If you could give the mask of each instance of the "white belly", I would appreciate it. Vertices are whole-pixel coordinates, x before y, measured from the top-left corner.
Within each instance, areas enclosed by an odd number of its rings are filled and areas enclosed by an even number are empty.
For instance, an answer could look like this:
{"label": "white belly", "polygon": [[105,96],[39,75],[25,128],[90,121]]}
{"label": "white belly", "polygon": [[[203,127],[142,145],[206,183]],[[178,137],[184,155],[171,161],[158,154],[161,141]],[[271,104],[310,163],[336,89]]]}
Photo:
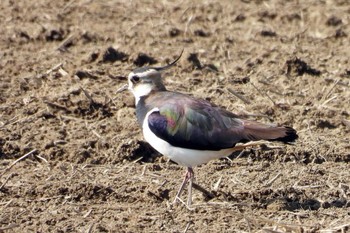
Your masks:
{"label": "white belly", "polygon": [[159,111],[159,109],[155,108],[148,112],[144,120],[142,128],[143,128],[143,134],[146,141],[155,149],[160,153],[174,161],[179,164],[187,167],[191,167],[206,163],[213,159],[224,157],[230,155],[234,150],[233,148],[225,149],[217,151],[201,150],[187,149],[186,148],[174,147],[164,140],[157,137],[150,129],[148,123],[148,117],[151,113],[155,111]]}

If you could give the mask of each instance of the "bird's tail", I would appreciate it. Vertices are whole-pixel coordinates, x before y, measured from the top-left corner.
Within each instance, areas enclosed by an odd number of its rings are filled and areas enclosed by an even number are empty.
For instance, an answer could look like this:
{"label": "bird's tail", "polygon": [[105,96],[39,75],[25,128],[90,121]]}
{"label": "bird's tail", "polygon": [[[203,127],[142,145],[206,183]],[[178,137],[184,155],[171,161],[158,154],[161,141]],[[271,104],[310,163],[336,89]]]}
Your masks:
{"label": "bird's tail", "polygon": [[295,141],[298,137],[296,130],[290,127],[281,127],[271,126],[253,121],[245,120],[244,121],[244,139],[247,141],[268,140],[266,141],[278,141],[286,143],[290,143]]}

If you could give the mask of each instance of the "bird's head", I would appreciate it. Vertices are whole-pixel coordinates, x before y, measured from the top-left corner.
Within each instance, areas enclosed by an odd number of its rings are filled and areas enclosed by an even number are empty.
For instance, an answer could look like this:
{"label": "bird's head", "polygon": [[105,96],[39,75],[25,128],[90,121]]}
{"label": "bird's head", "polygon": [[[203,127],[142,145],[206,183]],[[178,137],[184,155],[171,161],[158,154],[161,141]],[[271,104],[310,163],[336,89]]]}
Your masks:
{"label": "bird's head", "polygon": [[135,98],[135,103],[137,104],[139,100],[142,96],[146,96],[153,91],[165,91],[166,89],[162,81],[161,72],[162,71],[171,67],[176,64],[177,61],[181,58],[182,52],[174,61],[169,64],[165,66],[159,67],[142,67],[134,69],[128,76],[128,84],[126,84],[117,90],[117,94],[127,89],[132,92]]}

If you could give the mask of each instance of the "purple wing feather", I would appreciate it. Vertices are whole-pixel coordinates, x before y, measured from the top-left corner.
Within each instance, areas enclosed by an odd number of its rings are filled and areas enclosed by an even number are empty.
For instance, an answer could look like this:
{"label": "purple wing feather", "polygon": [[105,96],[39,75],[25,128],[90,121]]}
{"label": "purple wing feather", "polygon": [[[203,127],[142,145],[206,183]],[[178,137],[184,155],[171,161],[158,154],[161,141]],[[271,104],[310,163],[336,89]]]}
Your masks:
{"label": "purple wing feather", "polygon": [[286,142],[292,142],[298,137],[294,129],[287,127],[272,127],[258,122],[241,119],[236,115],[218,107],[204,100],[198,99],[178,93],[172,92],[159,92],[162,94],[156,94],[147,99],[146,103],[159,108],[159,112],[154,112],[149,116],[148,121],[151,131],[174,146],[191,149],[208,150],[217,150],[234,147],[236,143],[260,140],[276,140]]}

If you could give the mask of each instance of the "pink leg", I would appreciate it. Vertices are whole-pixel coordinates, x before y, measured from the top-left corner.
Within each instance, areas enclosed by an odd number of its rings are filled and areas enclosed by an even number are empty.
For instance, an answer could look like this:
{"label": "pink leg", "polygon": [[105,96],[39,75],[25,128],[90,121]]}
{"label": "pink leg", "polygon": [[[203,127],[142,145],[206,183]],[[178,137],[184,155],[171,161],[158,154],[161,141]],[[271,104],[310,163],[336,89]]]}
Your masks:
{"label": "pink leg", "polygon": [[186,172],[185,177],[180,187],[180,188],[177,193],[175,199],[173,203],[176,203],[177,201],[177,199],[179,199],[182,192],[184,188],[184,186],[188,183],[186,182],[191,182],[189,183],[188,192],[188,199],[187,203],[189,207],[190,206],[192,201],[192,186],[194,175],[193,169],[190,167],[188,167]]}
{"label": "pink leg", "polygon": [[187,206],[190,207],[192,203],[192,187],[193,183],[194,173],[191,167],[190,171],[188,168],[188,173],[190,173],[188,183],[189,181],[188,190],[188,195]]}

